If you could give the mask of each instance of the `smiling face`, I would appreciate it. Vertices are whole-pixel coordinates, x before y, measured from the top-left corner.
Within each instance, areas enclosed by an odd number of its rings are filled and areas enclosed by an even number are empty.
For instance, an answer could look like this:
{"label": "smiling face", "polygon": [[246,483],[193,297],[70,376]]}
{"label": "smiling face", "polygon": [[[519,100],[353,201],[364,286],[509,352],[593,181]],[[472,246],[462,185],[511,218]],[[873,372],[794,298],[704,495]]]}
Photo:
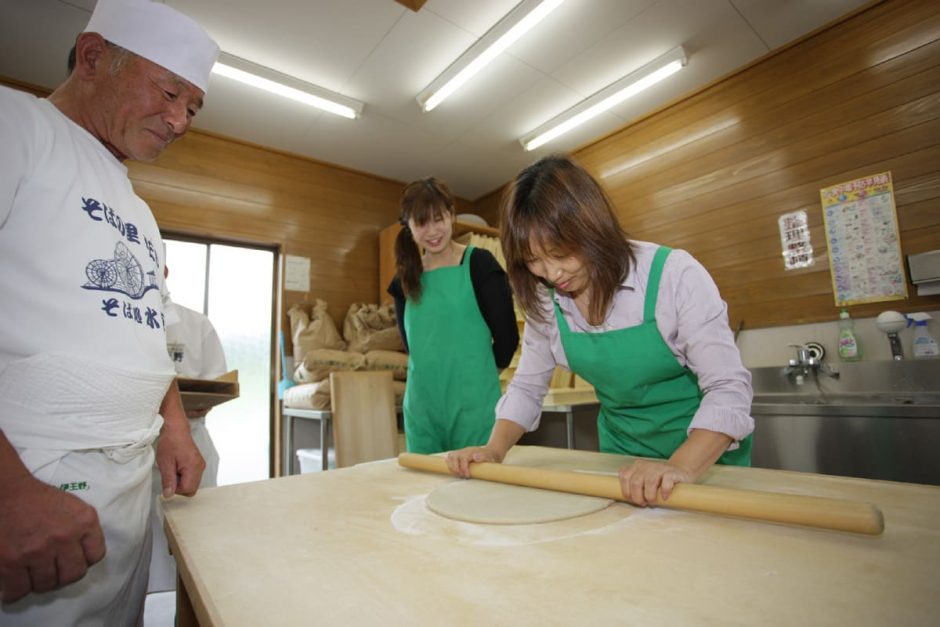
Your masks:
{"label": "smiling face", "polygon": [[420,224],[413,218],[409,218],[408,223],[413,238],[417,246],[432,255],[441,253],[447,250],[451,243],[454,215],[447,211],[442,211],[436,215],[432,216],[425,224]]}
{"label": "smiling face", "polygon": [[202,106],[202,91],[162,67],[135,55],[131,55],[125,66],[119,69],[117,73],[105,78],[110,88],[103,91],[105,95],[100,104],[106,112],[101,140],[119,160],[130,159],[147,162],[156,159],[170,143],[185,134],[190,126],[193,118]]}
{"label": "smiling face", "polygon": [[526,266],[530,273],[559,290],[575,298],[584,293],[590,282],[590,277],[583,259],[577,255],[551,246],[544,246],[534,239],[530,243],[531,254],[526,260]]}

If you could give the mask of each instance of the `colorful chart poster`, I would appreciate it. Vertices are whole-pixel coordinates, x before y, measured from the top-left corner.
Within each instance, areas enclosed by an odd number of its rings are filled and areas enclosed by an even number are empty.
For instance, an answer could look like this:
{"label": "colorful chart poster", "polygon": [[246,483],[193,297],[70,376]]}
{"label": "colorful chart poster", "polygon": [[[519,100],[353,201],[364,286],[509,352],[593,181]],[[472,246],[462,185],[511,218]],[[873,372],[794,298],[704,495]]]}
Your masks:
{"label": "colorful chart poster", "polygon": [[836,307],[862,303],[904,299],[907,295],[907,287],[903,264],[891,175],[889,171],[824,188],[820,191],[829,255],[834,295]]}

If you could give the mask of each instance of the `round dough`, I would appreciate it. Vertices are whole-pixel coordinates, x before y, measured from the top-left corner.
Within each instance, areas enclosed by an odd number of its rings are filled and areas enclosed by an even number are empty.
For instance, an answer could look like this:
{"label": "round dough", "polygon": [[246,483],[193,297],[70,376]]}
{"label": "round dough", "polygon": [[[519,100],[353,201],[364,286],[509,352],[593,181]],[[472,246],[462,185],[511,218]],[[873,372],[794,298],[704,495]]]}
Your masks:
{"label": "round dough", "polygon": [[555,521],[584,515],[604,509],[612,503],[610,499],[532,488],[482,480],[469,479],[450,482],[439,487],[429,494],[426,500],[427,507],[439,515],[462,521],[492,524],[529,524]]}

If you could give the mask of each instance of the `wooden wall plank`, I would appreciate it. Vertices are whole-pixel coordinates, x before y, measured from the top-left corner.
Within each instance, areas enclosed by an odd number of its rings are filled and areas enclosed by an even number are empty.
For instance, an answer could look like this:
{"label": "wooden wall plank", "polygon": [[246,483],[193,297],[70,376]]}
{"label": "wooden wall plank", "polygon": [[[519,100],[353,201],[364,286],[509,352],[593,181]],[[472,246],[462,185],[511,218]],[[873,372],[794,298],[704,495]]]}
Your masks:
{"label": "wooden wall plank", "polygon": [[281,253],[311,258],[311,293],[282,292],[281,325],[287,326],[285,311],[295,303],[314,298],[327,299],[331,316],[340,326],[351,303],[373,301],[377,288],[377,239],[379,228],[395,219],[402,184],[194,131],[168,149],[160,159],[151,164],[128,164],[137,192],[149,202],[161,227],[175,232],[214,236],[277,247]]}
{"label": "wooden wall plank", "polygon": [[[603,183],[626,230],[634,237],[684,248],[697,257],[711,272],[729,306],[732,324],[744,319],[746,329],[836,319],[819,195],[820,188],[881,171],[892,171],[903,255],[940,248],[940,4],[926,0],[887,0],[852,17],[576,152],[574,156]],[[802,209],[809,215],[816,264],[812,268],[787,272],[783,268],[777,223],[779,215]],[[938,308],[940,297],[917,297],[912,286],[907,300],[853,306],[853,315],[869,316],[887,308],[908,311]],[[493,212],[498,191],[485,197],[485,207]]]}

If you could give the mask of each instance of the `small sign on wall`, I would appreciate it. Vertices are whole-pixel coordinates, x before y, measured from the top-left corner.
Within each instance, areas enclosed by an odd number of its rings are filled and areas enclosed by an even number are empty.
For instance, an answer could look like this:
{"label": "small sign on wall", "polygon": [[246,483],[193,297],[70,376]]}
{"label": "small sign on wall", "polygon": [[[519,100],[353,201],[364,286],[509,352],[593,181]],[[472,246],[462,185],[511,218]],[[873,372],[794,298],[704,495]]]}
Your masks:
{"label": "small sign on wall", "polygon": [[903,265],[891,173],[885,172],[820,189],[836,307],[862,303],[904,299],[908,295]]}
{"label": "small sign on wall", "polygon": [[310,258],[288,255],[285,258],[284,289],[294,291],[309,292],[310,278]]}
{"label": "small sign on wall", "polygon": [[808,267],[814,264],[813,250],[811,244],[807,213],[803,210],[795,212],[784,214],[778,219],[785,270],[791,270]]}

